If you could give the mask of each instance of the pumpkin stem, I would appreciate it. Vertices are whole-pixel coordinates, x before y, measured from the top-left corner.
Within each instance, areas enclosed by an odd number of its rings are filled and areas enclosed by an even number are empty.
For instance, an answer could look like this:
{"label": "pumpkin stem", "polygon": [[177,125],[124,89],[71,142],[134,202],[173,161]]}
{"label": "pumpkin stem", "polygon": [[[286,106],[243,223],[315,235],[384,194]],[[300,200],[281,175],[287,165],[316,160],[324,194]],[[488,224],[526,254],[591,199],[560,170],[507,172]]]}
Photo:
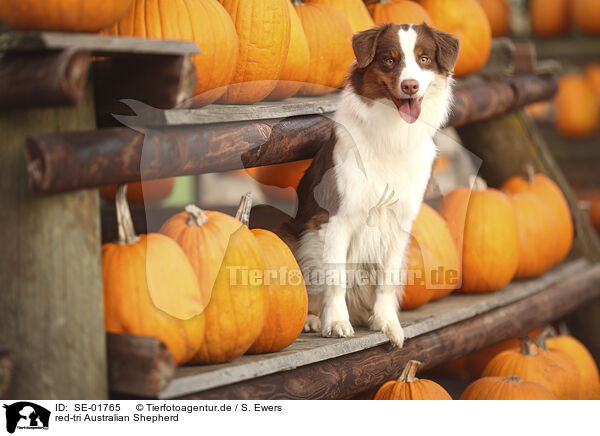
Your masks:
{"label": "pumpkin stem", "polygon": [[304,2],[301,0],[292,0],[292,4],[295,6],[300,5],[304,5]]}
{"label": "pumpkin stem", "polygon": [[470,176],[469,179],[472,191],[484,191],[488,189],[488,185],[484,179],[478,176]]}
{"label": "pumpkin stem", "polygon": [[522,381],[522,379],[520,377],[516,376],[509,376],[507,377],[503,380],[510,381],[521,383]]}
{"label": "pumpkin stem", "polygon": [[547,338],[552,337],[556,337],[557,333],[555,329],[550,325],[547,325],[543,330],[538,337],[536,341],[536,345],[541,349],[545,351],[548,351],[547,343],[546,342]]}
{"label": "pumpkin stem", "polygon": [[410,360],[406,365],[403,370],[398,380],[399,382],[410,383],[414,382],[416,380],[415,377],[416,372],[421,363],[420,361]]}
{"label": "pumpkin stem", "polygon": [[535,182],[536,174],[534,166],[531,163],[527,163],[524,168],[525,169],[525,173],[527,180],[531,185]]}
{"label": "pumpkin stem", "polygon": [[235,218],[241,222],[244,226],[249,227],[250,214],[252,206],[252,200],[251,195],[249,192],[241,197],[240,204],[236,214]]}
{"label": "pumpkin stem", "polygon": [[116,194],[115,199],[118,229],[119,245],[127,244],[129,245],[134,244],[140,241],[140,237],[136,235],[129,207],[126,196],[127,185],[119,185]]}
{"label": "pumpkin stem", "polygon": [[567,336],[572,336],[571,332],[567,325],[565,321],[561,321],[558,326],[558,331],[560,335]]}
{"label": "pumpkin stem", "polygon": [[521,351],[521,354],[528,356],[534,356],[538,354],[538,352],[532,340],[528,337],[523,337],[525,338],[520,338]]}
{"label": "pumpkin stem", "polygon": [[192,226],[194,225],[200,227],[206,223],[208,219],[206,215],[200,208],[193,204],[190,204],[185,207],[185,211],[189,214],[186,221],[187,225]]}

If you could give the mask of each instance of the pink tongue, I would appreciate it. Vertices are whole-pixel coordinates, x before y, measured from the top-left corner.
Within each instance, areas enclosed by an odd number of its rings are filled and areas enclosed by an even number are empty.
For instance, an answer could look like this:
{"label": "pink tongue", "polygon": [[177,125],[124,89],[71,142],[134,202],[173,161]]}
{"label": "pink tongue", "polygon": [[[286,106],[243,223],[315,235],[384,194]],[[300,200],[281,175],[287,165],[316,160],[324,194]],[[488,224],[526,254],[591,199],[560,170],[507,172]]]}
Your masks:
{"label": "pink tongue", "polygon": [[420,115],[421,111],[421,99],[412,98],[414,99],[404,99],[400,101],[400,105],[398,105],[399,114],[406,122],[412,124],[417,120]]}

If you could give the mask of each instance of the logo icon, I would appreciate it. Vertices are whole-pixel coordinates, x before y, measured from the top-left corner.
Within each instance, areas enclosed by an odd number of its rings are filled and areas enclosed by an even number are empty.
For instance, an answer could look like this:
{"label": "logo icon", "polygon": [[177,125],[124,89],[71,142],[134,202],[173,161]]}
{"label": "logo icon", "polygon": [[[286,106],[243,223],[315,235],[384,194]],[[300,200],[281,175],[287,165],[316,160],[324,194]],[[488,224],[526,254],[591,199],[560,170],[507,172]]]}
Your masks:
{"label": "logo icon", "polygon": [[49,425],[49,421],[51,413],[50,411],[34,403],[22,401],[9,405],[2,405],[6,410],[6,428],[9,433],[14,433],[16,429],[42,429],[47,430]]}

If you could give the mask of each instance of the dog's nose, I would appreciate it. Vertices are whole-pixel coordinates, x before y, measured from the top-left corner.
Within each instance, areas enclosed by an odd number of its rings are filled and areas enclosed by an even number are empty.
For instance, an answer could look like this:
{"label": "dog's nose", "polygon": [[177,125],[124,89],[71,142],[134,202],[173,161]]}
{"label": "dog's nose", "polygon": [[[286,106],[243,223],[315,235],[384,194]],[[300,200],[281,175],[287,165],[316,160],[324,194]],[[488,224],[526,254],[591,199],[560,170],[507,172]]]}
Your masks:
{"label": "dog's nose", "polygon": [[419,89],[419,84],[417,80],[411,79],[406,79],[408,80],[403,80],[401,83],[401,88],[403,92],[409,95],[412,95],[417,93]]}

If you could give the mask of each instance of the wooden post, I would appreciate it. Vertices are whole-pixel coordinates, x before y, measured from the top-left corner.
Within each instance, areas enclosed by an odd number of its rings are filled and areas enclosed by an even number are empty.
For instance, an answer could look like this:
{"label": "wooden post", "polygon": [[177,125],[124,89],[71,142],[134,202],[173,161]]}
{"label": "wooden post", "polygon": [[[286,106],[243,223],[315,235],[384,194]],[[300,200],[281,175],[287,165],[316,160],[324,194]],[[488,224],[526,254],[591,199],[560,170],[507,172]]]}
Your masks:
{"label": "wooden post", "polygon": [[77,107],[0,111],[0,131],[2,135],[0,146],[0,229],[0,330],[3,343],[14,355],[16,364],[11,385],[6,396],[13,399],[107,399],[106,351],[104,330],[100,249],[99,204],[97,190],[85,190],[49,196],[35,196],[29,188],[25,154],[25,139],[28,134],[36,133],[94,129],[95,123],[92,89],[89,84]]}

